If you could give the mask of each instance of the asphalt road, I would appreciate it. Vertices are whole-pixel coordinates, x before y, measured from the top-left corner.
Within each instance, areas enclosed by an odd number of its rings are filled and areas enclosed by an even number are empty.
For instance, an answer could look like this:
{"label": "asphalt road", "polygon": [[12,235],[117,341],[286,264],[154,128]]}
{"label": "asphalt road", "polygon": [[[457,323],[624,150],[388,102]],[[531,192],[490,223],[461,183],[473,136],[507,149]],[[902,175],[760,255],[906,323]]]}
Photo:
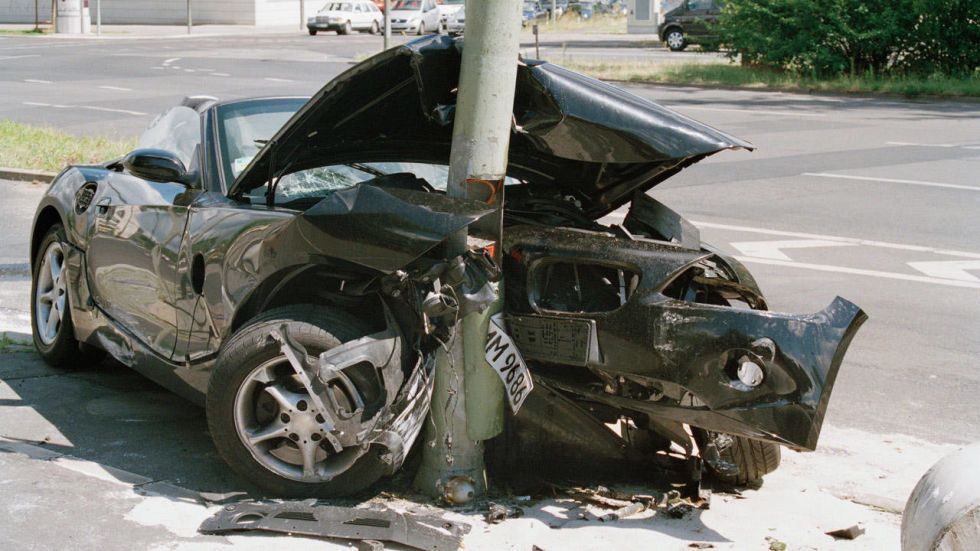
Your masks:
{"label": "asphalt road", "polygon": [[[628,87],[633,92],[755,143],[758,150],[725,152],[688,169],[655,189],[653,195],[699,224],[705,240],[742,258],[756,275],[775,310],[816,313],[839,294],[861,305],[871,317],[854,342],[836,383],[827,423],[879,433],[905,433],[938,442],[961,443],[980,439],[980,374],[975,365],[980,349],[980,104],[655,87]],[[77,133],[128,135],[139,131],[155,113],[188,94],[207,93],[225,98],[273,94],[309,94],[380,42],[376,37],[258,37],[247,39],[219,38],[117,42],[0,39],[0,118],[53,125]],[[0,263],[26,262],[24,242],[37,190],[25,185],[3,184],[0,220],[14,230],[3,235]]]}
{"label": "asphalt road", "polygon": [[[352,64],[382,50],[382,37],[363,34],[340,36],[330,33],[313,37],[302,33],[226,36],[101,40],[52,37],[0,37],[0,119],[54,126],[74,133],[116,136],[138,134],[158,112],[179,102],[185,95],[206,94],[225,99],[272,95],[310,95]],[[542,36],[541,57],[545,60],[627,58],[655,63],[720,60],[719,54],[673,53],[648,43],[619,37],[561,34]],[[522,53],[529,58],[536,55],[532,40],[523,44]],[[397,44],[415,37],[397,36],[392,38]]]}

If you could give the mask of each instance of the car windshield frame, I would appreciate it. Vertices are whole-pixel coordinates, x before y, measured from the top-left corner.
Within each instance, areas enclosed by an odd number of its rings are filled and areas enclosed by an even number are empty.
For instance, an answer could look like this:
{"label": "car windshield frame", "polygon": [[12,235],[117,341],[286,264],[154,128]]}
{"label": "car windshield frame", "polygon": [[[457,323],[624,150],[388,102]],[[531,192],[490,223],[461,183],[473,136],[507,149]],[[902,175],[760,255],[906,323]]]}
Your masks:
{"label": "car windshield frame", "polygon": [[[231,189],[232,185],[245,168],[264,146],[264,144],[255,143],[254,140],[267,140],[273,137],[279,129],[289,121],[295,114],[309,99],[304,97],[279,97],[242,100],[219,104],[214,108],[215,132],[216,147],[213,148],[216,153],[218,167],[225,189]],[[261,137],[250,137],[253,141],[251,145],[240,142],[234,145],[239,149],[243,146],[256,147],[255,155],[251,155],[245,164],[239,161],[239,171],[234,170],[234,164],[241,156],[235,157],[229,146],[229,128],[227,123],[234,116],[253,117],[257,115],[270,115],[274,113],[282,114],[282,123],[272,129],[268,134]]]}
{"label": "car windshield frame", "polygon": [[352,12],[356,3],[357,2],[351,2],[329,2],[322,7],[318,13],[327,12]]}

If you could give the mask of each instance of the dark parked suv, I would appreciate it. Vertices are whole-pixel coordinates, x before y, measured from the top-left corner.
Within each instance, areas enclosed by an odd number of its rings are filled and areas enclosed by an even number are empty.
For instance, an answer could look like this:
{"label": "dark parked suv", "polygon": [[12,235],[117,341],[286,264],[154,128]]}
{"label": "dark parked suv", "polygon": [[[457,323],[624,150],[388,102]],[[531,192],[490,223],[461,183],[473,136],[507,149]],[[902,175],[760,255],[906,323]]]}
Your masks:
{"label": "dark parked suv", "polygon": [[685,49],[689,43],[697,43],[707,38],[715,38],[711,27],[717,20],[723,5],[723,0],[685,0],[681,5],[665,14],[663,22],[659,25],[658,32],[660,39],[673,51],[680,51]]}

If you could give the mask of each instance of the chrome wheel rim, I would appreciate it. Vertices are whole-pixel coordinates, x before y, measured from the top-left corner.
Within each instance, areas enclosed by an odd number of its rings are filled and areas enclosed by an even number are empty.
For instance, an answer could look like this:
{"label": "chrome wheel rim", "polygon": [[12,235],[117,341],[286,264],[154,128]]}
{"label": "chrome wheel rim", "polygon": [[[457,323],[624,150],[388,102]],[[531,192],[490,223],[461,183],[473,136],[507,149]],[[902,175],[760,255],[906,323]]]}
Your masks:
{"label": "chrome wheel rim", "polygon": [[45,251],[38,269],[35,296],[35,325],[38,336],[43,344],[50,345],[57,339],[63,320],[67,302],[67,277],[64,269],[65,257],[62,245],[58,242],[52,242]]}
{"label": "chrome wheel rim", "polygon": [[329,481],[349,469],[364,452],[360,447],[348,447],[339,452],[334,450],[328,442],[335,437],[330,434],[329,414],[316,411],[314,404],[293,371],[284,355],[265,362],[253,369],[241,384],[236,394],[234,408],[234,422],[239,439],[262,467],[281,477],[298,482],[321,483]]}
{"label": "chrome wheel rim", "polygon": [[668,45],[672,48],[678,48],[682,46],[683,42],[683,35],[680,33],[675,31],[668,34],[667,41]]}

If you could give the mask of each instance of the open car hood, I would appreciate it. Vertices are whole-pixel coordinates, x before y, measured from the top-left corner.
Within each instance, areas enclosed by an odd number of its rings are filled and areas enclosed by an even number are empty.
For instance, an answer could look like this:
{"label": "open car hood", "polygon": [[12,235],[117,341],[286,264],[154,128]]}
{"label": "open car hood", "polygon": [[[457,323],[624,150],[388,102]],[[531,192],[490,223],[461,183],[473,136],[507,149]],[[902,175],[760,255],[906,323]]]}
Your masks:
{"label": "open car hood", "polygon": [[[629,201],[634,191],[645,191],[689,165],[721,150],[753,147],[748,143],[615,87],[549,63],[529,61],[519,63],[509,157],[508,175],[576,197],[587,215],[598,218]],[[327,84],[284,125],[237,178],[230,191],[233,196],[265,184],[271,178],[314,167],[351,162],[411,161],[448,164],[463,40],[435,35],[387,50],[355,66]]]}

